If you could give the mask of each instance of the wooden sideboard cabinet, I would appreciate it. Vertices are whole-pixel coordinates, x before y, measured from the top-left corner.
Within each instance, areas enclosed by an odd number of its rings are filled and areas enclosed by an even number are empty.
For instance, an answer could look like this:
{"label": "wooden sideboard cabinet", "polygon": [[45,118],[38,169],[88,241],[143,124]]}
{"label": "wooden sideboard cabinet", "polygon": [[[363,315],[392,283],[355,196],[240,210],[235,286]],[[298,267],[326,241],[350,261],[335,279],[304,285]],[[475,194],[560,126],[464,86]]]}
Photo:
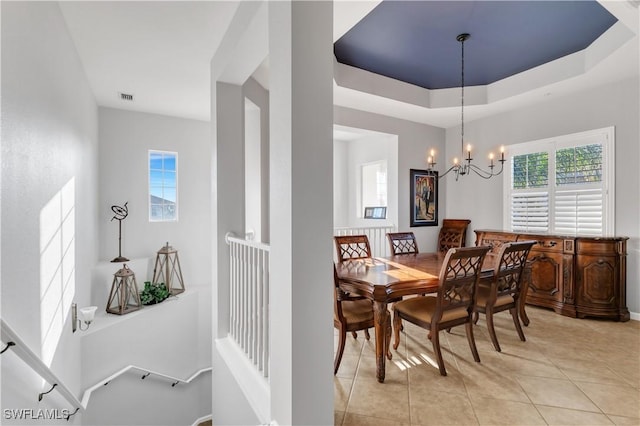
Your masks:
{"label": "wooden sideboard cabinet", "polygon": [[492,247],[492,252],[497,253],[504,242],[531,240],[536,241],[528,257],[529,267],[525,278],[527,290],[526,304],[550,308],[563,315],[582,318],[587,316],[606,318],[622,321],[628,321],[630,316],[626,303],[626,245],[627,237],[606,238],[566,236],[486,230],[476,230],[476,245],[488,245]]}
{"label": "wooden sideboard cabinet", "polygon": [[578,317],[591,316],[616,318],[621,321],[627,321],[631,318],[626,305],[626,238],[576,238],[576,258],[575,265],[576,269],[575,282],[576,313]]}

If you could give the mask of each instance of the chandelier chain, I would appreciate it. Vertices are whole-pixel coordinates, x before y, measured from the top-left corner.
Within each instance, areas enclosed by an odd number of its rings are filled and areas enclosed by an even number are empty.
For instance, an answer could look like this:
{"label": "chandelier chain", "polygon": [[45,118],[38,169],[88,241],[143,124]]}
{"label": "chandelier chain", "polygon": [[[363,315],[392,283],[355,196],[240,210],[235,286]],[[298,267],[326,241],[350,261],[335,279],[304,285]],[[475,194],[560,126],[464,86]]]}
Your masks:
{"label": "chandelier chain", "polygon": [[466,37],[460,37],[461,45],[461,155],[464,156],[464,90],[465,86],[464,73],[465,66],[464,61],[464,42]]}

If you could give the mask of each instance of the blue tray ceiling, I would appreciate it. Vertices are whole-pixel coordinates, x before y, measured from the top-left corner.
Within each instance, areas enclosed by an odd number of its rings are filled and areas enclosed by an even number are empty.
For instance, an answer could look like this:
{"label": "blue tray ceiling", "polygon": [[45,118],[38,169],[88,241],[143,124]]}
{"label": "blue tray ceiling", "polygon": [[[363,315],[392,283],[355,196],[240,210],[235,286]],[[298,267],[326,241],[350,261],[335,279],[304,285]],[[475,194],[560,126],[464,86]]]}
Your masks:
{"label": "blue tray ceiling", "polygon": [[461,33],[470,33],[471,37],[465,43],[465,86],[486,85],[586,48],[616,22],[616,18],[594,0],[570,1],[402,1],[384,0],[350,30],[334,43],[334,52],[338,62],[429,89],[460,87],[461,59],[461,46],[455,37]]}

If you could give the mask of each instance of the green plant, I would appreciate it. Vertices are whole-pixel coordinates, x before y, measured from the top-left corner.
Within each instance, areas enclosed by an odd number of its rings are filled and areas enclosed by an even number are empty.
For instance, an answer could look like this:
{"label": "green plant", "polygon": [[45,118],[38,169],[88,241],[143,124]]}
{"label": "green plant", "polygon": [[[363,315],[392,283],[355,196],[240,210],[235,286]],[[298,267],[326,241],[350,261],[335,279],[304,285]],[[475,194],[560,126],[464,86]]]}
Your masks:
{"label": "green plant", "polygon": [[169,292],[164,283],[152,283],[147,280],[144,284],[144,288],[140,295],[141,302],[143,305],[147,305],[159,303],[166,299],[169,295]]}

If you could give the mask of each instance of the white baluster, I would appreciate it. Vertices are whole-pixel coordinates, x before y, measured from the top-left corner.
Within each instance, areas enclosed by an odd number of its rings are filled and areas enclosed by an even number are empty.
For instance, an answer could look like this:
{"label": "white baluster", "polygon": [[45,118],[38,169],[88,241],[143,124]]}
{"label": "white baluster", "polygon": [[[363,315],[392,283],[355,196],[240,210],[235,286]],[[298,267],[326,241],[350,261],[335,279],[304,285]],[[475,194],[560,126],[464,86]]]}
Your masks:
{"label": "white baluster", "polygon": [[264,377],[268,377],[269,365],[269,250],[269,245],[249,240],[240,240],[231,236],[227,240],[230,256],[230,334],[242,349],[257,369]]}

